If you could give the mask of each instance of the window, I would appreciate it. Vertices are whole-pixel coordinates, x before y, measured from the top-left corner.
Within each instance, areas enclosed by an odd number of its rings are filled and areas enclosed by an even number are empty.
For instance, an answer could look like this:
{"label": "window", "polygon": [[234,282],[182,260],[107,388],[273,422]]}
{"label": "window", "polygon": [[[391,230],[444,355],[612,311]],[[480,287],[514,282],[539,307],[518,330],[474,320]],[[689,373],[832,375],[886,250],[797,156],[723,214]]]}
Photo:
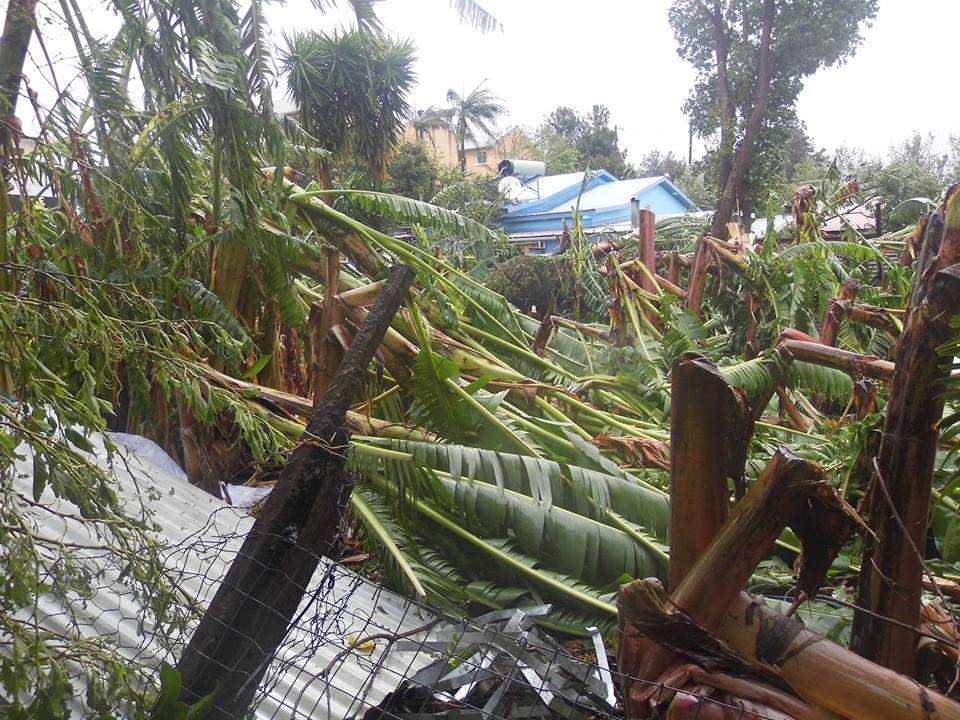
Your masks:
{"label": "window", "polygon": [[486,164],[487,160],[487,150],[476,150],[476,165],[482,165]]}

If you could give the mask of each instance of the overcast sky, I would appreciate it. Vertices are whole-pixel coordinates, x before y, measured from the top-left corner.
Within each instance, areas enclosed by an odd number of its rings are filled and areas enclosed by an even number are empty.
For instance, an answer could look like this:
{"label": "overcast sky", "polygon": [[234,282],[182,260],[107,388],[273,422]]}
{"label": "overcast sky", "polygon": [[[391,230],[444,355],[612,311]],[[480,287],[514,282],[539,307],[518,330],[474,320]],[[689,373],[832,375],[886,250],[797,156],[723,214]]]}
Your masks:
{"label": "overcast sky", "polygon": [[[377,7],[386,28],[397,36],[412,37],[419,48],[419,84],[412,98],[419,109],[444,102],[446,89],[469,90],[483,81],[506,102],[512,124],[533,127],[559,103],[586,110],[595,103],[607,105],[633,162],[655,147],[686,156],[688,124],[681,109],[695,74],[678,56],[667,16],[670,0],[480,0],[502,22],[504,31],[483,35],[459,23],[447,0],[385,0]],[[881,0],[879,13],[856,56],[844,66],[823,70],[808,81],[799,101],[799,112],[816,144],[830,150],[844,144],[862,147],[872,154],[884,154],[890,145],[918,131],[945,138],[951,133],[960,133],[960,97],[950,76],[957,52],[956,28],[960,27],[960,0]],[[300,0],[270,9],[276,28],[305,27],[308,3]]]}
{"label": "overcast sky", "polygon": [[[448,87],[465,93],[484,80],[510,110],[509,123],[532,129],[560,103],[585,111],[594,103],[607,105],[632,162],[656,148],[686,156],[688,126],[681,109],[695,74],[677,55],[667,16],[670,0],[480,0],[501,22],[504,30],[482,34],[459,22],[448,0],[382,0],[376,7],[386,29],[395,36],[412,38],[418,48],[418,85],[411,98],[416,109],[444,103]],[[960,99],[950,73],[957,56],[956,28],[960,27],[960,0],[881,0],[879,13],[856,56],[844,66],[824,70],[808,80],[799,102],[799,112],[817,146],[832,150],[845,143],[878,155],[916,131],[935,134],[944,144],[949,133],[960,134]],[[285,30],[329,28],[350,16],[344,13],[321,14],[306,0],[267,4],[267,17],[277,43]],[[40,19],[54,52],[70,63],[70,42]],[[110,35],[117,23],[100,9],[92,11],[94,32]],[[80,0],[81,7],[103,7],[93,0]],[[33,86],[42,88],[43,80],[33,71]]]}

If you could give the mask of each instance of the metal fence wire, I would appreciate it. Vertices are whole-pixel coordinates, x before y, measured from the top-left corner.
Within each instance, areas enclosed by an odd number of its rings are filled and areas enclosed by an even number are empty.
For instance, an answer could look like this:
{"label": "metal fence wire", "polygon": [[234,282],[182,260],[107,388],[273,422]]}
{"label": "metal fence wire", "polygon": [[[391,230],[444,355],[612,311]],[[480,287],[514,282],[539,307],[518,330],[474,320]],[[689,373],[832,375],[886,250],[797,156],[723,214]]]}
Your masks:
{"label": "metal fence wire", "polygon": [[[549,616],[550,606],[491,611],[474,618],[455,617],[399,595],[329,559],[313,557],[319,564],[279,648],[264,655],[263,672],[249,716],[258,720],[418,718],[563,718],[568,720],[623,717],[618,691],[626,679],[613,668],[599,631],[593,631],[590,658],[576,656],[535,624]],[[81,597],[38,596],[36,604],[19,612],[17,618],[53,636],[96,645],[103,657],[121,657],[135,676],[155,680],[162,662],[175,665],[255,520],[247,508],[225,506],[199,489],[154,473],[154,478],[137,473],[136,497],[148,497],[153,519],[166,548],[161,559],[166,584],[145,590],[129,580],[124,559],[105,545],[97,530],[58,501],[36,510],[36,532],[51,541],[51,561],[56,548],[69,546],[90,587]],[[676,695],[701,705],[723,708],[727,717],[779,719],[767,709],[700,684],[681,687],[646,682],[664,704]],[[90,717],[89,686],[99,669],[77,664],[70,679],[74,690],[72,717]],[[24,472],[15,481],[16,492],[29,493],[29,475]],[[259,649],[253,637],[237,654]],[[292,582],[288,577],[277,577],[277,583]]]}
{"label": "metal fence wire", "polygon": [[[537,620],[549,616],[550,605],[493,611],[468,619],[446,614],[399,595],[337,563],[322,559],[282,645],[266,661],[270,664],[259,686],[251,713],[262,719],[328,718],[361,720],[429,718],[565,718],[569,720],[624,717],[617,696],[625,677],[612,668],[598,629],[591,633],[596,661],[577,657],[535,625]],[[239,517],[231,507],[213,513],[206,526],[173,549],[168,558],[178,586],[192,589],[198,598],[210,600],[228,563],[239,551],[250,518]],[[769,718],[748,703],[704,687],[685,689],[649,682],[664,703],[677,694],[725,708],[736,718]],[[186,631],[179,644],[190,639]]]}

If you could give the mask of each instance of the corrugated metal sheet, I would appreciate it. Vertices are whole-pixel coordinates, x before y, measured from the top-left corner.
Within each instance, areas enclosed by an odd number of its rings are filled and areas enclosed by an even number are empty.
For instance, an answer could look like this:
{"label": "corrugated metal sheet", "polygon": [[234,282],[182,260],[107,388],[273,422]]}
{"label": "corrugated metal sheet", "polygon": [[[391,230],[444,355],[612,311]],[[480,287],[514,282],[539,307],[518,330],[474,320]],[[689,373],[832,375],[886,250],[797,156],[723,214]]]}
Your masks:
{"label": "corrugated metal sheet", "polygon": [[[397,687],[399,680],[431,660],[424,654],[393,652],[381,658],[382,643],[370,656],[351,654],[332,666],[328,683],[320,674],[349,643],[348,635],[381,632],[398,633],[417,627],[432,618],[421,607],[393,594],[341,567],[329,564],[325,573],[322,564],[311,584],[310,593],[318,596],[299,626],[293,630],[268,674],[275,682],[258,707],[256,718],[344,718],[359,715]],[[172,474],[159,447],[141,444],[136,453],[123,448],[124,463],[116,458],[111,468],[102,438],[93,436],[94,462],[114,473],[121,494],[131,511],[139,513],[141,500],[152,511],[160,539],[169,547],[165,564],[181,578],[181,589],[205,605],[215,592],[253,519],[241,509],[233,508]],[[176,662],[156,636],[158,629],[143,620],[149,615],[99,549],[103,541],[83,522],[38,511],[33,516],[43,536],[90,547],[84,551],[92,570],[102,572],[95,595],[71,605],[70,612],[53,596],[41,596],[35,613],[21,610],[49,630],[69,635],[109,640],[128,659],[154,669],[163,661]],[[29,460],[18,463],[14,486],[28,498],[32,492],[32,465]],[[41,501],[65,514],[76,512],[70,503],[54,499],[48,488]],[[83,679],[73,678],[76,695],[72,716],[82,717]]]}
{"label": "corrugated metal sheet", "polygon": [[545,198],[568,187],[581,184],[585,175],[584,171],[554,175],[541,176],[523,185],[523,189],[516,199],[515,203],[519,203]]}
{"label": "corrugated metal sheet", "polygon": [[[597,186],[586,192],[580,198],[579,205],[581,209],[597,209],[628,204],[633,197],[662,181],[662,177],[644,178],[622,180]],[[577,200],[566,203],[562,203],[544,212],[558,212],[568,210]]]}

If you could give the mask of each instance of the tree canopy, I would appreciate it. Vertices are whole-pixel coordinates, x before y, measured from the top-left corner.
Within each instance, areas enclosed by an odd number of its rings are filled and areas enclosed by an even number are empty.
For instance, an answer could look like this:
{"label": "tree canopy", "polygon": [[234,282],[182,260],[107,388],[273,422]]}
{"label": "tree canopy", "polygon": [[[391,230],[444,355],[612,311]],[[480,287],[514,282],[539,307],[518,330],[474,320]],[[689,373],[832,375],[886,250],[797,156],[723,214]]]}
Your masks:
{"label": "tree canopy", "polygon": [[[286,48],[280,57],[287,76],[290,94],[296,103],[303,126],[321,146],[338,158],[351,152],[366,162],[374,179],[381,182],[385,176],[387,156],[398,141],[403,121],[409,112],[408,95],[416,80],[413,66],[416,51],[409,40],[399,41],[372,31],[349,30],[330,33],[302,32],[287,38]],[[330,188],[329,171],[325,161],[321,161],[319,170],[324,186]]]}
{"label": "tree canopy", "polygon": [[535,159],[546,160],[549,173],[569,172],[586,168],[607,170],[619,178],[632,174],[632,168],[626,163],[626,151],[619,149],[617,127],[610,127],[610,111],[605,105],[594,105],[589,113],[581,114],[568,106],[559,106],[547,116],[535,134]]}
{"label": "tree canopy", "polygon": [[786,140],[791,127],[796,124],[796,101],[806,78],[820,69],[844,62],[854,53],[862,40],[862,27],[876,16],[878,0],[811,0],[803,3],[786,0],[747,0],[738,3],[700,0],[675,0],[668,15],[678,44],[678,54],[697,70],[697,79],[685,107],[696,133],[716,141],[718,160],[718,200],[712,231],[719,236],[737,207],[746,218],[752,214],[754,199],[750,192],[763,184],[780,160],[762,168],[755,158]]}

